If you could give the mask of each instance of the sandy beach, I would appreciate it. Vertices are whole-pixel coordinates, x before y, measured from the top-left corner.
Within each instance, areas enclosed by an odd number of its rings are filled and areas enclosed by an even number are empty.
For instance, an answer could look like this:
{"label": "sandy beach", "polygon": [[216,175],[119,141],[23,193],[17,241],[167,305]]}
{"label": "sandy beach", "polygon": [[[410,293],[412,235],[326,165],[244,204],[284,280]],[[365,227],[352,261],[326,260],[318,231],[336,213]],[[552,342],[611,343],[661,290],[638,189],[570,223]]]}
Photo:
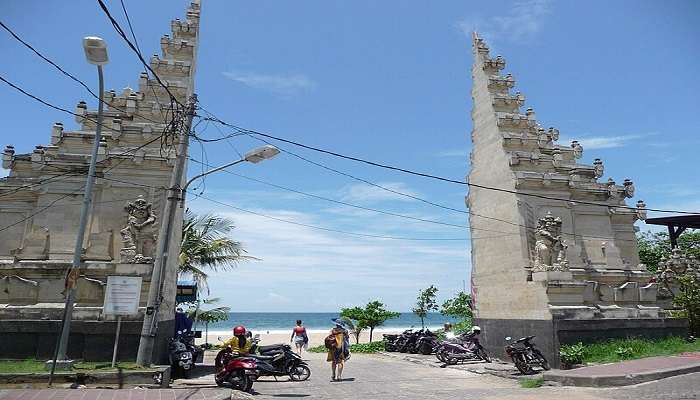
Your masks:
{"label": "sandy beach", "polygon": [[[291,330],[286,333],[275,331],[253,331],[253,334],[260,334],[261,340],[261,345],[268,345],[282,343],[290,343]],[[309,341],[309,348],[323,344],[324,339],[330,331],[330,329],[327,331],[308,331]],[[209,343],[213,344],[217,344],[223,341],[230,339],[232,335],[231,332],[213,331],[209,331]],[[382,334],[401,333],[403,330],[375,330],[373,334],[373,341],[378,341],[382,339]],[[369,342],[369,331],[363,331],[360,337],[360,343],[364,343]],[[202,338],[196,340],[197,345],[205,342],[204,332],[202,332]],[[351,343],[355,343],[355,338],[351,334]]]}

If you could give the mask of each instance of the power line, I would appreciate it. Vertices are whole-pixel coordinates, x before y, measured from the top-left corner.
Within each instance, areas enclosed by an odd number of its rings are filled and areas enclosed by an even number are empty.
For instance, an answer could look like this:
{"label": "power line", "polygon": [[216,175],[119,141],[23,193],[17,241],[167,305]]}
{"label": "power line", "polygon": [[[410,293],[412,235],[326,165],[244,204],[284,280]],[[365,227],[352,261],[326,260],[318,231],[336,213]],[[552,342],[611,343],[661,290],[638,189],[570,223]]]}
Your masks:
{"label": "power line", "polygon": [[180,102],[177,99],[167,86],[163,82],[156,72],[155,72],[145,60],[139,49],[131,42],[119,24],[114,18],[105,4],[102,0],[97,0],[102,10],[108,18],[116,32],[119,34],[129,47],[137,56],[146,69],[151,72],[151,73],[159,84],[164,88],[169,95],[172,101],[173,101],[183,108],[186,107]]}
{"label": "power line", "polygon": [[[44,55],[31,45],[20,37],[4,23],[0,20],[0,27],[6,30],[9,34],[39,57],[54,67],[64,75],[81,85],[87,92],[99,101],[102,101],[110,107],[126,114],[129,113],[125,110],[111,103],[105,101],[98,96],[86,83],[67,71],[50,59]],[[134,112],[132,114],[150,122],[161,124],[166,123],[163,121],[157,121]]]}
{"label": "power line", "polygon": [[[206,197],[196,193],[191,193],[196,197],[243,212],[276,221],[309,228],[348,235],[362,237],[397,240],[418,241],[469,241],[471,238],[419,238],[401,237],[381,235],[370,234],[355,232],[341,230],[302,223],[272,216],[239,207],[226,203]],[[507,236],[508,235],[498,236],[499,237]]]}
{"label": "power line", "polygon": [[[430,223],[459,228],[470,228],[466,225],[455,224],[439,221],[421,218],[392,212],[359,205],[318,195],[301,191],[291,188],[247,176],[233,172],[225,168],[223,171],[230,174],[241,178],[259,183],[279,189],[306,196],[354,208],[392,216],[422,222]],[[202,162],[191,157],[188,158],[192,161],[204,165],[210,168],[214,166]],[[501,234],[506,232],[497,232]]]}
{"label": "power line", "polygon": [[[213,121],[240,131],[268,138],[318,152],[380,168],[392,170],[426,178],[483,189],[508,193],[524,196],[532,197],[550,200],[612,208],[621,208],[625,209],[636,210],[636,208],[624,205],[612,205],[589,201],[559,198],[501,188],[487,186],[464,181],[460,181],[431,174],[418,172],[403,168],[380,163],[319,148],[257,131],[243,128],[225,122],[207,111],[210,114]],[[694,215],[700,212],[696,212],[647,208],[646,211],[651,211],[665,213],[688,214]]]}

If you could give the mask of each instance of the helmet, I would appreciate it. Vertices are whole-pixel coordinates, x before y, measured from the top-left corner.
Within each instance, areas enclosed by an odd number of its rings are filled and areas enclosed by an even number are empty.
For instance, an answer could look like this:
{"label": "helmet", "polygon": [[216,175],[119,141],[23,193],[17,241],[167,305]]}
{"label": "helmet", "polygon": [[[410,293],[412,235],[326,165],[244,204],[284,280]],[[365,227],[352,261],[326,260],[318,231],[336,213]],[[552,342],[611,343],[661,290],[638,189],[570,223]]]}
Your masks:
{"label": "helmet", "polygon": [[479,333],[481,332],[481,328],[478,326],[474,326],[471,328],[471,332],[474,333]]}
{"label": "helmet", "polygon": [[242,326],[236,326],[233,330],[234,337],[235,336],[240,336],[245,335],[246,331],[246,329],[245,327],[241,325]]}

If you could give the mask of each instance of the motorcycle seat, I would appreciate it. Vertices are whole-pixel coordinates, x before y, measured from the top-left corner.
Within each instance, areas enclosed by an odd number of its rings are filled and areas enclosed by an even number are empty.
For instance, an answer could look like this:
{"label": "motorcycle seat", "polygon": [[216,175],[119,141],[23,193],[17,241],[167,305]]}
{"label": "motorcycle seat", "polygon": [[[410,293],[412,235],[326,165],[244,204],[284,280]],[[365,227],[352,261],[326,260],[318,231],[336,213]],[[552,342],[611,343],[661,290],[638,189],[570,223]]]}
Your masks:
{"label": "motorcycle seat", "polygon": [[282,344],[275,344],[277,345],[259,346],[258,345],[258,350],[262,353],[271,351],[280,350],[286,345]]}
{"label": "motorcycle seat", "polygon": [[276,355],[266,356],[268,355],[252,355],[251,357],[256,359],[263,360],[271,360],[277,357]]}

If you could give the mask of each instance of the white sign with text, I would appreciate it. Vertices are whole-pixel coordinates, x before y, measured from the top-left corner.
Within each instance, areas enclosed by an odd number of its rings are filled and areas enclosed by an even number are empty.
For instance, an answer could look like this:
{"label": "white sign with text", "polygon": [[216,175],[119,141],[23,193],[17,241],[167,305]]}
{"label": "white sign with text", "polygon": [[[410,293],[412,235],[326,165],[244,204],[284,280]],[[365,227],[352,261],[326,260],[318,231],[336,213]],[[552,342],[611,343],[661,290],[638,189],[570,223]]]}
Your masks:
{"label": "white sign with text", "polygon": [[104,304],[104,314],[109,315],[132,315],[137,313],[139,305],[141,292],[142,278],[129,276],[108,276]]}

